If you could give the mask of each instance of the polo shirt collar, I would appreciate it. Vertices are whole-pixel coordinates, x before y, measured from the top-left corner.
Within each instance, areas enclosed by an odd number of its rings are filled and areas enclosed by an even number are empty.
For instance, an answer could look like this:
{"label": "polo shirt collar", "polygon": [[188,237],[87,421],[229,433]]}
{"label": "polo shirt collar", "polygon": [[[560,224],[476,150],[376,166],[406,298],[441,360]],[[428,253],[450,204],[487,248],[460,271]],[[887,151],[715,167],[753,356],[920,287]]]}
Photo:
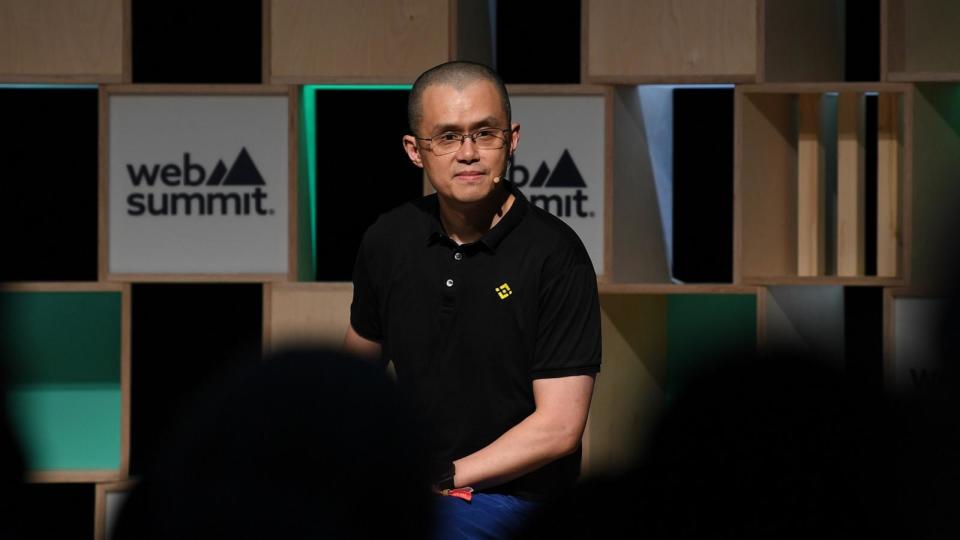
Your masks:
{"label": "polo shirt collar", "polygon": [[[482,236],[477,243],[485,245],[489,249],[494,252],[502,241],[522,220],[529,208],[529,202],[519,189],[509,180],[503,179],[502,184],[507,191],[514,195],[514,201],[510,208],[494,227]],[[428,207],[432,215],[429,221],[427,239],[428,245],[448,237],[442,227],[439,215],[439,202],[438,197],[435,193],[428,201]]]}

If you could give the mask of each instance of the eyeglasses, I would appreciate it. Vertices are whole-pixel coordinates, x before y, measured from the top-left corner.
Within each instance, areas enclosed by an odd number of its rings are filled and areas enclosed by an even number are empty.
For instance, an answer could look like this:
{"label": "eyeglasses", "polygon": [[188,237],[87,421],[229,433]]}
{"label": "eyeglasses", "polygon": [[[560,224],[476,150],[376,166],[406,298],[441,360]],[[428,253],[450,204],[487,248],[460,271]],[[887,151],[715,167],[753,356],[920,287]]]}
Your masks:
{"label": "eyeglasses", "polygon": [[478,149],[490,150],[503,148],[506,142],[506,135],[511,128],[483,128],[474,132],[465,134],[453,132],[447,132],[428,138],[414,137],[418,140],[431,142],[429,148],[435,155],[440,156],[455,152],[461,147],[465,139],[471,139]]}

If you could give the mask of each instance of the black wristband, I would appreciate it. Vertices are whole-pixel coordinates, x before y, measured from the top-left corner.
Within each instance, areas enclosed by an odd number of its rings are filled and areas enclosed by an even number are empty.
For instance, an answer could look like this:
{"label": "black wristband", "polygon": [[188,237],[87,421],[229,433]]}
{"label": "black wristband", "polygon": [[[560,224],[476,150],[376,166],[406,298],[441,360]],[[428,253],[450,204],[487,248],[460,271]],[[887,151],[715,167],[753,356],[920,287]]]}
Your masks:
{"label": "black wristband", "polygon": [[436,477],[435,484],[439,490],[445,490],[454,489],[455,466],[452,461],[443,464],[442,472]]}

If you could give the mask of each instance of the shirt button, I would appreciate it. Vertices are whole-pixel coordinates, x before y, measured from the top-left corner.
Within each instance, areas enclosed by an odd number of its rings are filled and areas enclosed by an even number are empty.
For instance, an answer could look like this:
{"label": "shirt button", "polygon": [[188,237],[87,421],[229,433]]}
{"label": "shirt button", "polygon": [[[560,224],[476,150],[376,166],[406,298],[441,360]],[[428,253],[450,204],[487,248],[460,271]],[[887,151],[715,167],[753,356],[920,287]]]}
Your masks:
{"label": "shirt button", "polygon": [[456,252],[454,255],[455,260],[459,261],[462,260],[463,256],[464,255],[460,252]]}
{"label": "shirt button", "polygon": [[448,287],[452,287],[454,283],[452,279],[448,279],[447,281],[446,279],[446,286]]}

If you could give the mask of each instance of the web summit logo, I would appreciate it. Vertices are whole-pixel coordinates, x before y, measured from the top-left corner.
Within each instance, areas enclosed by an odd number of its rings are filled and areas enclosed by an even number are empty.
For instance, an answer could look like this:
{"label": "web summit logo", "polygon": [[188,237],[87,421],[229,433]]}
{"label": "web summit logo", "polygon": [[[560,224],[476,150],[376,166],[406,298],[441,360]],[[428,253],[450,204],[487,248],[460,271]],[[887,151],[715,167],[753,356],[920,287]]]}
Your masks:
{"label": "web summit logo", "polygon": [[[253,214],[262,216],[274,214],[274,210],[265,208],[264,203],[268,195],[263,189],[266,183],[244,146],[229,170],[220,159],[208,177],[206,169],[199,164],[191,162],[191,153],[184,153],[182,163],[125,165],[131,182],[135,189],[182,188],[161,192],[133,192],[127,198],[129,216],[163,216],[192,215],[204,216],[231,215],[245,216]],[[230,191],[202,190],[203,186],[218,188],[235,188]]]}
{"label": "web summit logo", "polygon": [[588,187],[571,156],[566,148],[552,171],[547,166],[546,162],[542,162],[532,178],[527,167],[520,165],[516,165],[511,161],[508,174],[509,180],[519,187],[575,189],[575,193],[533,194],[529,196],[530,202],[559,217],[576,217],[583,218],[594,217],[594,212],[585,210],[585,202],[589,199],[584,190]]}

